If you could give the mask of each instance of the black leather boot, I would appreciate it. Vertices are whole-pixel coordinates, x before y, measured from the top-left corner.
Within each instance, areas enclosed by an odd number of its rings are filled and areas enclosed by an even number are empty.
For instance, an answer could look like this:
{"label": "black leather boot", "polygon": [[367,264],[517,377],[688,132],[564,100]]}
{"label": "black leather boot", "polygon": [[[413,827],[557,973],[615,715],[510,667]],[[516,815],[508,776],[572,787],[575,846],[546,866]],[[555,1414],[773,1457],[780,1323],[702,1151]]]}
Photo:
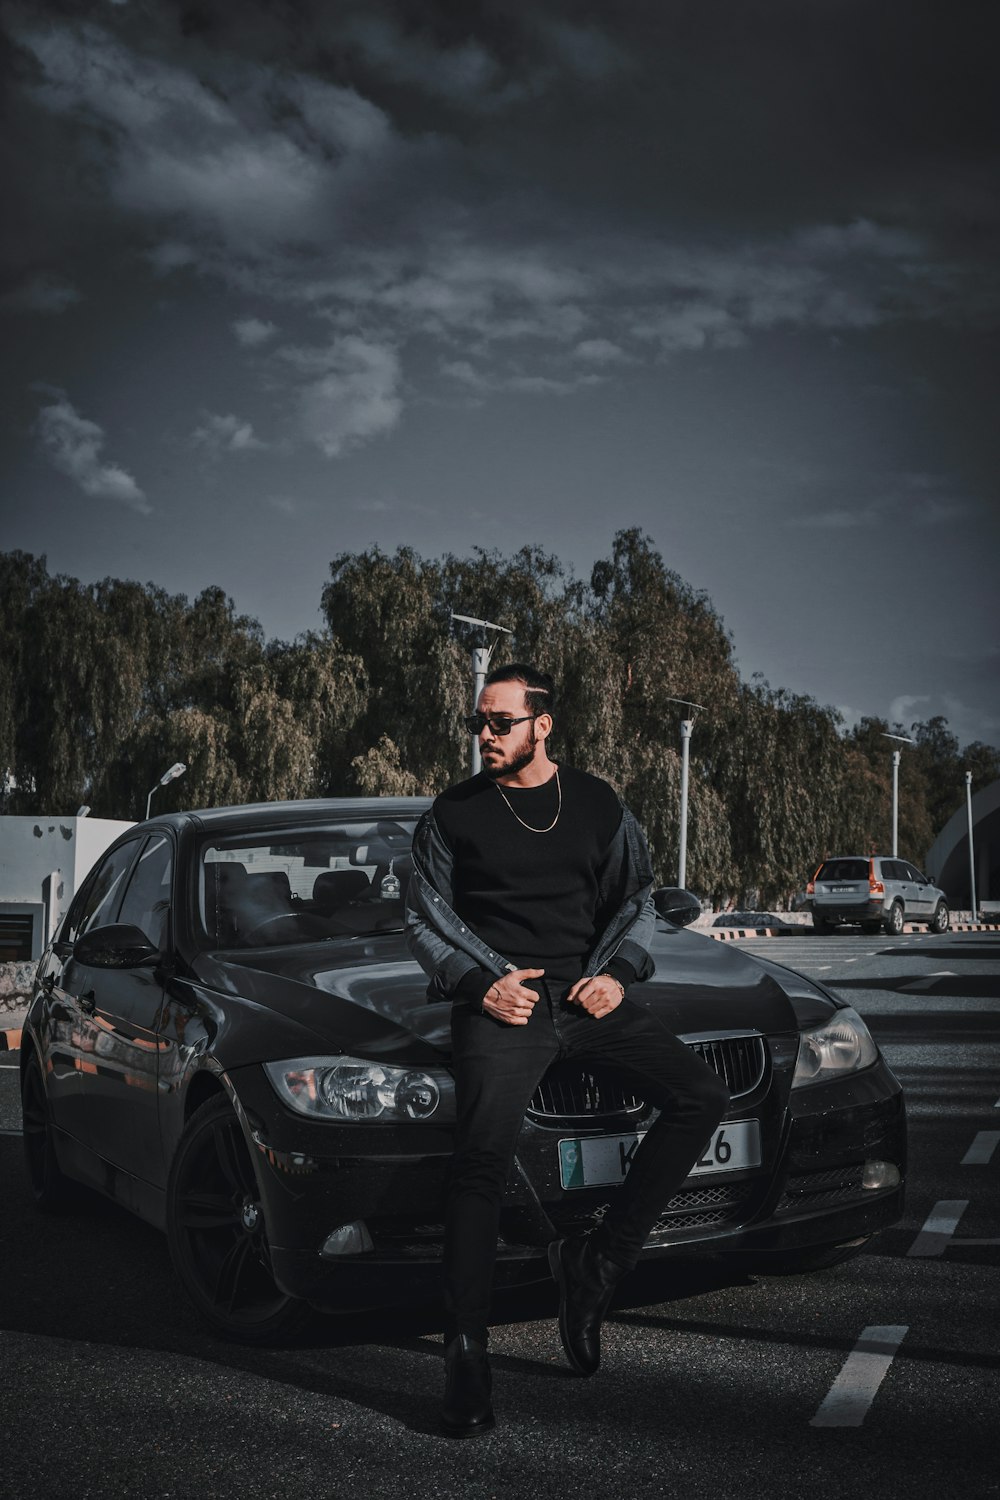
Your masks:
{"label": "black leather boot", "polygon": [[446,1386],[442,1415],[442,1426],[447,1435],[456,1438],[480,1437],[495,1427],[495,1419],[491,1402],[491,1375],[485,1347],[466,1335],[458,1335],[448,1343],[445,1352]]}
{"label": "black leather boot", "polygon": [[596,1372],[600,1363],[600,1327],[618,1280],[625,1269],[603,1254],[587,1235],[574,1238],[554,1241],[548,1247],[549,1265],[560,1290],[559,1324],[561,1340],[569,1363],[579,1375],[589,1376]]}

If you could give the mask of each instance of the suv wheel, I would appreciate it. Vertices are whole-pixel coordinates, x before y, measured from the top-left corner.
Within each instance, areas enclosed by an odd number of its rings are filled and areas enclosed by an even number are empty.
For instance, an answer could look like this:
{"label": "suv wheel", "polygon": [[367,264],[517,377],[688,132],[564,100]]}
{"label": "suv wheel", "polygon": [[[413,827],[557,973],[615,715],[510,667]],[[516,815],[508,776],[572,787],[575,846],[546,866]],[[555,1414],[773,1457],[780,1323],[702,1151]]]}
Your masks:
{"label": "suv wheel", "polygon": [[903,932],[904,918],[903,905],[896,901],[891,907],[884,920],[886,933],[893,936],[898,936]]}
{"label": "suv wheel", "polygon": [[944,902],[939,902],[929,925],[931,931],[938,934],[943,934],[949,930],[950,922],[950,911]]}

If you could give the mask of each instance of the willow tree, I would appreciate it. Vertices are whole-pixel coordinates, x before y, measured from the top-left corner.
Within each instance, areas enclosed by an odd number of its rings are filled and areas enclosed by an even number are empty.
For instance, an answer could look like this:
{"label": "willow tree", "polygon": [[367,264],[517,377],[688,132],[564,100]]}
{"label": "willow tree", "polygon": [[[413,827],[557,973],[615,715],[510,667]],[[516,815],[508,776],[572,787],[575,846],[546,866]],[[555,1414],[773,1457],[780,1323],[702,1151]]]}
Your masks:
{"label": "willow tree", "polygon": [[375,548],[360,554],[340,554],[331,561],[331,578],[323,590],[322,605],[331,634],[342,650],[362,662],[367,688],[364,704],[344,740],[352,784],[360,790],[355,763],[388,736],[420,791],[436,791],[462,773],[463,752],[454,727],[464,704],[468,666],[449,626],[449,610],[442,597],[440,564],[424,561],[410,548],[399,548],[392,557]]}
{"label": "willow tree", "polygon": [[34,767],[26,748],[24,725],[33,708],[28,691],[30,680],[26,662],[31,643],[30,626],[36,600],[47,588],[49,581],[45,560],[19,551],[0,553],[0,776],[10,773],[16,787],[9,800],[10,807],[15,810],[29,798]]}
{"label": "willow tree", "polygon": [[[723,746],[723,727],[739,688],[730,639],[707,596],[690,588],[665,562],[650,540],[633,527],[615,535],[611,557],[595,563],[589,582],[587,613],[594,634],[602,639],[603,651],[591,659],[599,674],[595,679],[584,658],[581,677],[591,676],[589,697],[603,692],[609,708],[603,763],[589,766],[614,780],[647,829],[657,875],[664,881],[676,880],[679,849],[680,724],[693,713],[675,698],[705,706],[697,715],[697,742],[692,753],[689,782],[688,881],[705,894],[731,882],[734,876],[729,819],[711,775],[714,761]],[[577,720],[573,734],[586,756],[587,721]]]}

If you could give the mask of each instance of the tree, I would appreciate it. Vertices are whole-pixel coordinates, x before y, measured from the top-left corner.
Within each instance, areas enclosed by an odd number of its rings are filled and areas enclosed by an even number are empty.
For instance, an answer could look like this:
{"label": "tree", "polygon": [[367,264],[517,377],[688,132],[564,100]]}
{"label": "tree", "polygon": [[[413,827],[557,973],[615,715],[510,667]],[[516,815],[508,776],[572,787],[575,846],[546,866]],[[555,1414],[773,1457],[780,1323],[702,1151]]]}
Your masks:
{"label": "tree", "polygon": [[[694,715],[689,781],[688,880],[715,903],[779,904],[830,854],[886,852],[891,846],[891,744],[882,735],[905,731],[880,719],[863,719],[846,734],[836,710],[737,673],[729,634],[707,596],[688,587],[638,529],[617,532],[610,552],[581,580],[539,547],[426,560],[409,548],[338,554],[322,597],[327,629],[287,642],[268,640],[219,588],[207,588],[193,602],[153,586],[108,579],[91,586],[47,572],[45,561],[20,553],[0,554],[0,755],[18,783],[4,810],[65,814],[85,800],[99,816],[138,817],[165,766],[184,759],[189,771],[157,798],[157,810],[310,796],[432,794],[467,774],[470,743],[459,722],[471,705],[470,646],[480,638],[452,613],[493,619],[514,632],[498,639],[492,664],[530,659],[552,672],[558,685],[552,753],[611,781],[644,823],[659,883],[675,883],[679,849],[680,721]],[[902,753],[899,783],[899,851],[921,863],[935,834],[964,798],[966,768],[979,788],[1000,776],[1000,751],[978,743],[962,750],[943,717],[910,726],[915,744]],[[692,711],[673,699],[704,705]]]}

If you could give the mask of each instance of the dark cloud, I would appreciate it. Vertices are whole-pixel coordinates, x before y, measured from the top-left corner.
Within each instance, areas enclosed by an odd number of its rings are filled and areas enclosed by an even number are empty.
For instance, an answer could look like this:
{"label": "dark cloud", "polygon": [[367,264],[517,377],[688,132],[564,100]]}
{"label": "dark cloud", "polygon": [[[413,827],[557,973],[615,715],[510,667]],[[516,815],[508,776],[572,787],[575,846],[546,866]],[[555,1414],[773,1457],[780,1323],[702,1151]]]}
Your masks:
{"label": "dark cloud", "polygon": [[[119,500],[123,533],[146,504],[165,514],[154,476],[213,491],[223,557],[237,534],[223,502],[233,474],[235,512],[262,473],[255,515],[387,517],[416,545],[437,516],[445,545],[469,518],[467,475],[503,474],[482,510],[497,541],[515,510],[502,492],[509,466],[532,527],[581,454],[575,485],[607,528],[609,492],[665,517],[665,494],[690,493],[719,515],[767,508],[788,555],[854,567],[859,552],[879,585],[873,553],[910,537],[926,598],[935,595],[931,537],[957,549],[963,527],[982,522],[995,480],[998,201],[992,6],[940,0],[633,0],[616,8],[590,0],[241,0],[1,3],[6,112],[0,142],[8,230],[0,257],[0,305],[10,356],[3,425],[32,485],[55,468],[81,492]],[[30,379],[59,383],[41,425]],[[595,557],[607,543],[552,530]],[[794,610],[775,632],[780,649],[801,623]],[[930,691],[914,676],[888,694],[915,697]],[[350,490],[363,458],[373,469]]]}

